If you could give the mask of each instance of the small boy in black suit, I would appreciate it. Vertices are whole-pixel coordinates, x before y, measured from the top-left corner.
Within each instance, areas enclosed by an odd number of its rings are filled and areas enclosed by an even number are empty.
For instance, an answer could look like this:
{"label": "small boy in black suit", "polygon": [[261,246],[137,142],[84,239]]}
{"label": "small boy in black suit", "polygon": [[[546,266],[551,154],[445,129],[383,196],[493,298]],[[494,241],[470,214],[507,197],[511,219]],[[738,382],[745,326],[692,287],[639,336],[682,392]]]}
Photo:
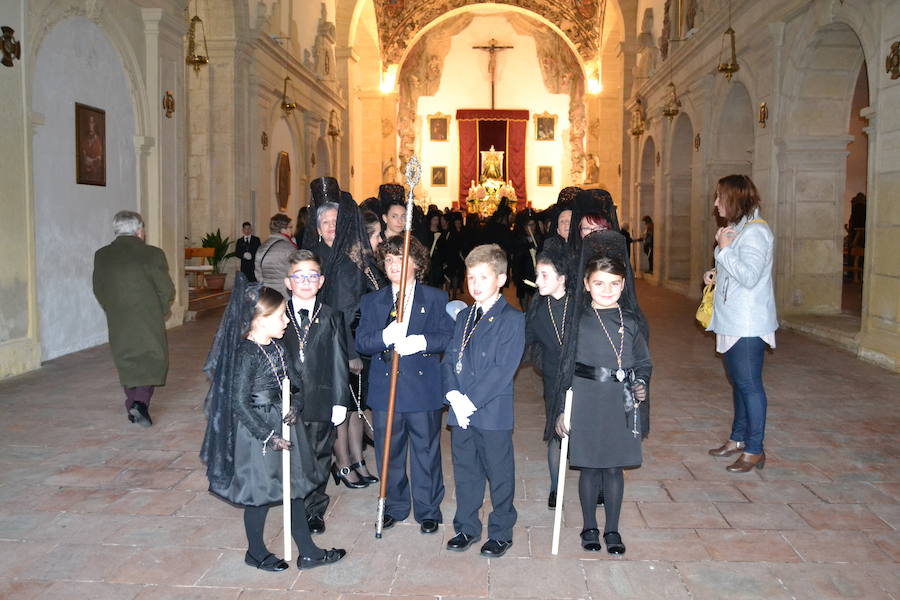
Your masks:
{"label": "small boy in black suit", "polygon": [[490,485],[492,509],[488,521],[488,540],[481,548],[482,556],[500,558],[512,546],[512,531],[518,515],[513,505],[515,487],[515,469],[512,437],[514,422],[514,394],[513,381],[524,350],[525,330],[524,315],[508,303],[501,294],[501,288],[506,283],[507,259],[505,252],[496,244],[476,246],[466,258],[468,288],[476,303],[458,314],[453,337],[442,360],[442,378],[445,397],[451,408],[448,423],[451,427],[451,442],[457,502],[457,509],[453,522],[457,535],[447,542],[448,551],[463,551],[481,538],[482,524],[478,516],[484,500],[485,479]]}

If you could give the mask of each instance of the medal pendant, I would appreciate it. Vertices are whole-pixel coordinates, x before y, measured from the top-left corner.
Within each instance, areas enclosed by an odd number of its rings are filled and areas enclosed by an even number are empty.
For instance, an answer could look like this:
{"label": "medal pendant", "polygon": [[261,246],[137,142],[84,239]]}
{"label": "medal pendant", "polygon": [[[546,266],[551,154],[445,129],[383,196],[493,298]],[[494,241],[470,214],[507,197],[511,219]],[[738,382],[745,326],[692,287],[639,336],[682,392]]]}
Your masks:
{"label": "medal pendant", "polygon": [[301,363],[305,362],[305,352],[301,349],[299,353],[299,356]]}
{"label": "medal pendant", "polygon": [[455,367],[455,371],[457,375],[461,374],[463,367],[462,363],[461,358],[456,362]]}
{"label": "medal pendant", "polygon": [[620,368],[615,372],[615,376],[617,380],[617,381],[621,382],[624,381],[625,377],[625,372],[624,370]]}

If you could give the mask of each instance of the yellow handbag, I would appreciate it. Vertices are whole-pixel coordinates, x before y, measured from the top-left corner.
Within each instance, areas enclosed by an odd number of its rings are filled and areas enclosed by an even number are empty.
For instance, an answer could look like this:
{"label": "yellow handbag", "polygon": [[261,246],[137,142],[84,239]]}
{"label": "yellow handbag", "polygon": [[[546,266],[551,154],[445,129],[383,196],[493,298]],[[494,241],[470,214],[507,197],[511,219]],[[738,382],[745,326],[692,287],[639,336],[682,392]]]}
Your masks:
{"label": "yellow handbag", "polygon": [[705,285],[700,304],[695,313],[695,317],[704,329],[708,328],[712,318],[713,312],[715,281],[715,275],[713,275],[712,282]]}

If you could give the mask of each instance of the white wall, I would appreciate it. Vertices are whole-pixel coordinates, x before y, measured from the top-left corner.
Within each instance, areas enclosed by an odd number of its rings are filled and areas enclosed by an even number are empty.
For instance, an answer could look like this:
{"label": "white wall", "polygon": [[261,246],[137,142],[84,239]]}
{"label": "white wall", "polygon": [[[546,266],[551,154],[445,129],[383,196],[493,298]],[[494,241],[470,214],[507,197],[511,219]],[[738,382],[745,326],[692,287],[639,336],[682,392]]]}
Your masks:
{"label": "white wall", "polygon": [[[457,109],[490,109],[490,80],[487,69],[489,55],[484,51],[473,50],[472,46],[488,44],[491,38],[497,39],[498,45],[510,45],[514,48],[497,52],[495,100],[497,109],[528,109],[532,114],[546,112],[558,115],[555,141],[534,142],[533,117],[529,121],[526,133],[526,180],[528,199],[536,209],[544,208],[555,202],[560,188],[568,184],[568,161],[569,94],[551,94],[543,84],[534,37],[518,34],[503,16],[476,16],[467,28],[451,38],[450,50],[444,62],[439,90],[434,96],[419,97],[417,112],[418,137],[422,164],[423,191],[427,192],[428,202],[447,207],[458,198],[459,170],[458,125],[454,115]],[[430,142],[427,116],[439,112],[452,115],[448,142]],[[431,166],[448,166],[448,187],[430,188]],[[537,168],[540,164],[554,166],[554,182],[552,187],[537,187]]]}
{"label": "white wall", "polygon": [[[111,226],[112,216],[120,209],[137,209],[133,104],[129,86],[120,58],[102,31],[87,19],[74,17],[62,21],[49,32],[37,54],[32,89],[32,110],[42,116],[43,124],[36,127],[33,142],[33,164],[36,262],[42,355],[45,360],[105,342],[108,338],[105,316],[93,295],[91,281],[94,252],[114,239]],[[106,110],[107,186],[103,187],[75,184],[74,121],[75,101]]]}

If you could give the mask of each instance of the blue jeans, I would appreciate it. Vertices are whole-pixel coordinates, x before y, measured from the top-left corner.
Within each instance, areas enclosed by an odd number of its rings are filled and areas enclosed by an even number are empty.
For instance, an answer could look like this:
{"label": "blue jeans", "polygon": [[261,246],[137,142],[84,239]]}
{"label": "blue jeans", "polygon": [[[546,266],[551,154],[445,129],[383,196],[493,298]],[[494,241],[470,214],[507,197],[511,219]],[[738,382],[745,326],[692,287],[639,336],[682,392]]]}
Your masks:
{"label": "blue jeans", "polygon": [[745,443],[744,452],[751,454],[762,454],[766,419],[767,399],[762,380],[762,372],[766,343],[759,337],[744,337],[734,344],[724,355],[726,371],[733,387],[734,419],[730,437],[732,441]]}

